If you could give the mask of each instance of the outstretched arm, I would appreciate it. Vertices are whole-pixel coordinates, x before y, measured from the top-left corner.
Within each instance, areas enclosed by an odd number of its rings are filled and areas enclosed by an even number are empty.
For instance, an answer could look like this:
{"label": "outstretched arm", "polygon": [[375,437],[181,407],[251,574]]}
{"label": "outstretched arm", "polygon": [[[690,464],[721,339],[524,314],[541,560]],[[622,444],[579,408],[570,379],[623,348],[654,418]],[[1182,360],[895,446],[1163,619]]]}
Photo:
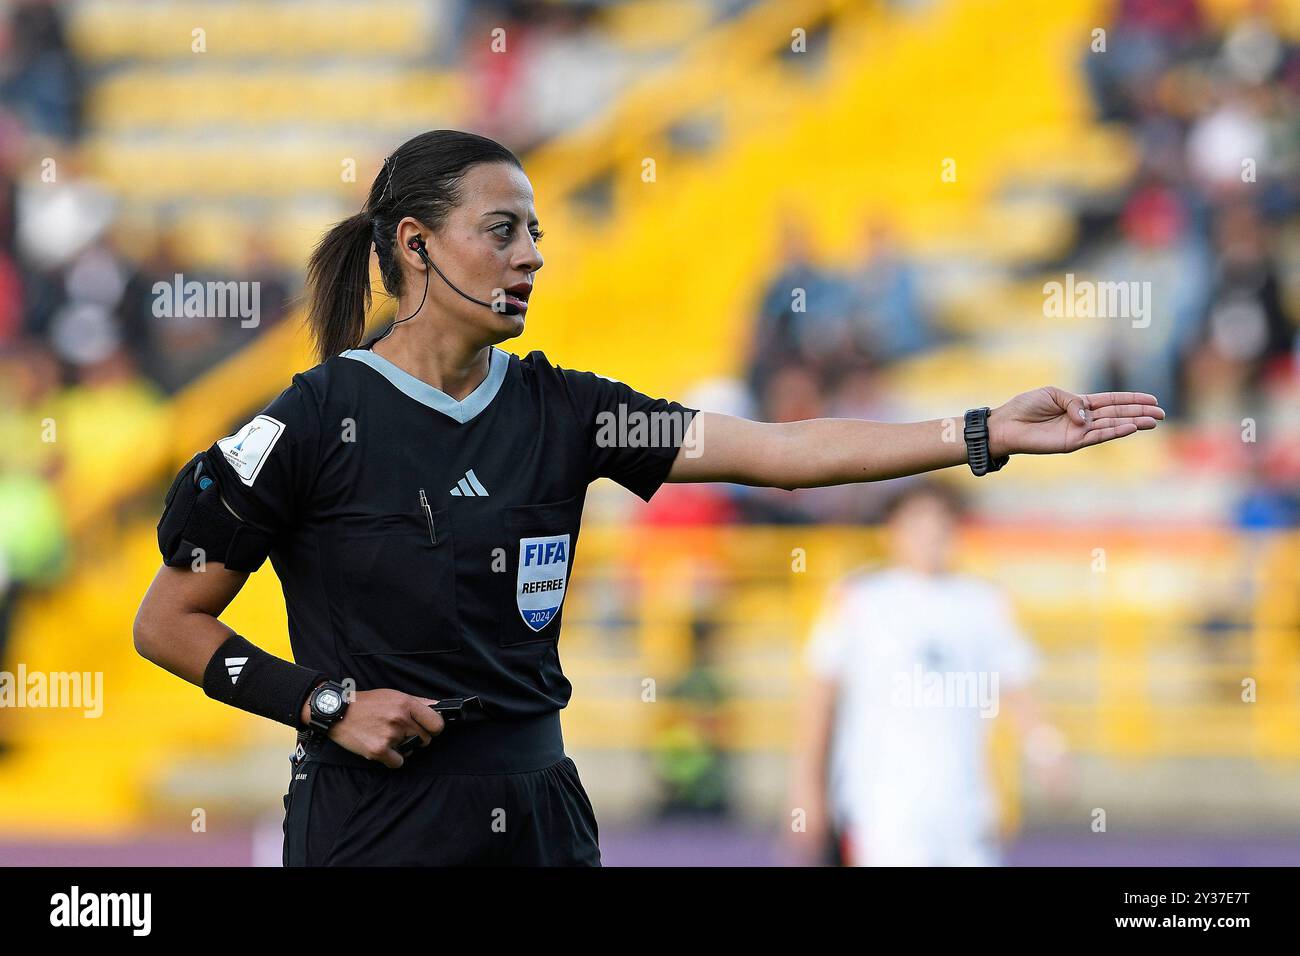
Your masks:
{"label": "outstretched arm", "polygon": [[[785,423],[765,423],[703,411],[696,416],[666,480],[673,482],[723,481],[747,485],[793,489],[895,478],[967,463],[967,451],[963,435],[963,416],[910,423],[885,423],[852,419],[816,419]],[[1016,396],[989,413],[990,455],[1066,453],[1156,427],[1165,414],[1151,393],[1108,392],[1077,395],[1048,385]]]}

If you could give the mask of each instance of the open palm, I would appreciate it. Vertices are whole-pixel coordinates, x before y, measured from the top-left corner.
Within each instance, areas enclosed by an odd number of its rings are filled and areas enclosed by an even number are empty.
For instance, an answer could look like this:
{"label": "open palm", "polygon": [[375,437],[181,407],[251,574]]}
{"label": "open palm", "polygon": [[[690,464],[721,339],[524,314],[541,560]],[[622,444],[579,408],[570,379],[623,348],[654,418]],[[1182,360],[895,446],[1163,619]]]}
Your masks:
{"label": "open palm", "polygon": [[1155,396],[1147,393],[1113,392],[1074,394],[1052,386],[1045,386],[1016,396],[990,413],[989,422],[992,455],[1066,453],[1152,428],[1166,416]]}

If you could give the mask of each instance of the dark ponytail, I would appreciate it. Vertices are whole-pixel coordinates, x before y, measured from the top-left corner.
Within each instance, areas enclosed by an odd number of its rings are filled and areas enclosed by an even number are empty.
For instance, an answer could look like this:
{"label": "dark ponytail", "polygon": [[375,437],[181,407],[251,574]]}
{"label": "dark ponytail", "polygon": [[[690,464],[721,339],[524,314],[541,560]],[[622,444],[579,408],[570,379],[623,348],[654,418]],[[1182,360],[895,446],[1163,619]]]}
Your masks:
{"label": "dark ponytail", "polygon": [[371,221],[368,213],[363,211],[335,225],[318,243],[309,261],[306,281],[311,290],[308,320],[317,353],[321,361],[359,344],[364,333],[365,317],[371,301],[370,270]]}
{"label": "dark ponytail", "polygon": [[418,135],[400,146],[384,162],[372,185],[363,211],[333,226],[316,246],[307,265],[308,321],[320,362],[362,343],[366,316],[371,300],[369,257],[372,244],[375,249],[385,290],[394,297],[402,294],[402,272],[395,248],[397,223],[409,215],[436,232],[460,200],[459,185],[469,168],[484,162],[505,162],[522,169],[521,163],[511,150],[488,138],[456,130],[435,130]]}

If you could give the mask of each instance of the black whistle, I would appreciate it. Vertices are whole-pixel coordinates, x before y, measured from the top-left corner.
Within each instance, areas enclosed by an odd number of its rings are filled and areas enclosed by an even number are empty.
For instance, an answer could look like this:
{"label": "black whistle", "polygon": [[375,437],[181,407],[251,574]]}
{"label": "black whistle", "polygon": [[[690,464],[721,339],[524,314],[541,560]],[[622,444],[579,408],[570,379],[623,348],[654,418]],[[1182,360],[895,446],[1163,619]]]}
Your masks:
{"label": "black whistle", "polygon": [[[483,709],[480,699],[476,695],[462,698],[445,698],[429,706],[443,716],[444,721],[450,722],[462,720],[469,713],[482,713]],[[407,756],[421,744],[421,738],[417,735],[403,740],[395,749],[400,755]]]}

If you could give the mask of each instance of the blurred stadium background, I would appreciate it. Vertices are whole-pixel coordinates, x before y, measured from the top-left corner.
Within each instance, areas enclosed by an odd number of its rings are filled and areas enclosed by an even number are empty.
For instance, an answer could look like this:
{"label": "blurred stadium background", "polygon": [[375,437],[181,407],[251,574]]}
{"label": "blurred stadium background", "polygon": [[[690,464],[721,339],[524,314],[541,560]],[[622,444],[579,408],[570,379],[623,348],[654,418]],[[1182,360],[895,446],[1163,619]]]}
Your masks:
{"label": "blurred stadium background", "polygon": [[[4,585],[0,670],[102,672],[103,716],[70,709],[0,708],[0,863],[277,863],[291,734],[226,707],[135,655],[130,624],[159,561],[154,530],[169,477],[197,450],[231,431],[313,362],[298,323],[303,261],[325,225],[356,210],[382,157],[415,132],[447,126],[490,134],[518,151],[535,186],[547,257],[525,337],[504,346],[620,378],[647,392],[775,421],[839,414],[890,421],[947,416],[1042,384],[1155,391],[1171,417],[1156,433],[1068,458],[1018,459],[992,480],[944,473],[974,496],[977,517],[962,531],[963,566],[1005,585],[1046,663],[1038,688],[1082,770],[1068,804],[1045,802],[1023,778],[1009,728],[993,737],[1011,863],[1300,863],[1300,371],[1300,3],[1245,0],[1076,0],[493,2],[416,0],[0,2],[0,555]],[[836,575],[877,558],[883,484],[791,493],[716,486],[666,486],[649,507],[604,480],[592,488],[566,615],[561,657],[576,689],[564,730],[599,815],[606,863],[779,863],[801,645],[818,604]],[[1045,317],[1043,285],[1065,276],[1152,282],[1153,324]],[[174,277],[260,282],[262,320],[154,317],[152,289]],[[268,563],[222,618],[275,653],[288,654],[283,599]],[[1091,808],[1108,808],[1108,832],[1089,832]],[[808,312],[789,312],[793,287],[808,289]],[[207,832],[191,832],[192,809],[206,810]],[[657,681],[657,703],[641,701],[646,678]]]}

